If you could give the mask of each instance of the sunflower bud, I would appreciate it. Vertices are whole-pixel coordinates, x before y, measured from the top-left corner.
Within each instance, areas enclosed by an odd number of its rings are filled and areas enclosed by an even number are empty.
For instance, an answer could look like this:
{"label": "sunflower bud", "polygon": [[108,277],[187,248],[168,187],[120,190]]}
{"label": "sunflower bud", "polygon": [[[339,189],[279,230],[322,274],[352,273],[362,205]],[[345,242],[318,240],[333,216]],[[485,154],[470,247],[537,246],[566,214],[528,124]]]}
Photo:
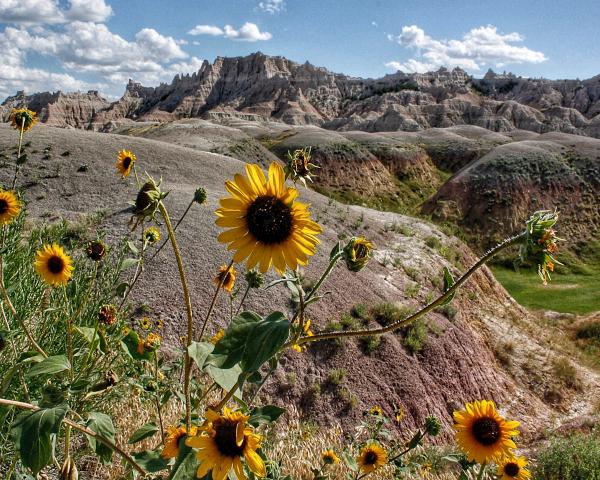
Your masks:
{"label": "sunflower bud", "polygon": [[35,124],[37,122],[36,113],[26,108],[21,109],[13,109],[10,116],[10,120],[13,128],[17,130],[21,130],[25,132],[32,128]]}
{"label": "sunflower bud", "polygon": [[303,149],[298,149],[293,152],[287,152],[288,161],[284,169],[286,179],[291,179],[294,183],[301,182],[306,188],[306,182],[307,180],[312,182],[312,176],[314,176],[312,170],[319,167],[311,162],[311,147]]}
{"label": "sunflower bud", "polygon": [[431,436],[436,436],[440,434],[441,428],[441,423],[437,417],[431,415],[426,417],[425,422],[425,431]]}
{"label": "sunflower bud", "polygon": [[134,227],[139,223],[144,221],[147,218],[153,219],[158,211],[160,203],[168,194],[160,191],[160,182],[156,183],[151,177],[141,188],[137,195],[134,205],[134,216],[137,217]]}
{"label": "sunflower bud", "polygon": [[107,325],[111,325],[115,323],[116,319],[117,311],[116,306],[109,304],[108,305],[104,305],[100,308],[98,316],[98,321],[103,324]]}
{"label": "sunflower bud", "polygon": [[344,256],[346,263],[348,269],[353,272],[357,272],[363,269],[366,265],[371,257],[372,250],[375,248],[373,243],[362,237],[353,237],[344,248]]}
{"label": "sunflower bud", "polygon": [[143,233],[143,239],[144,243],[149,245],[153,245],[160,241],[161,236],[159,231],[158,228],[154,227],[150,227],[146,229],[145,229]]}
{"label": "sunflower bud", "polygon": [[105,244],[101,241],[92,241],[87,244],[86,249],[86,254],[89,259],[96,262],[100,262],[104,257],[106,253],[107,249]]}
{"label": "sunflower bud", "polygon": [[73,460],[69,455],[64,462],[60,472],[60,480],[78,480],[79,478],[78,472],[77,468]]}
{"label": "sunflower bud", "polygon": [[194,196],[194,202],[195,202],[199,204],[204,204],[207,198],[207,194],[205,189],[201,187],[200,187],[195,191]]}
{"label": "sunflower bud", "polygon": [[558,251],[557,241],[562,240],[557,237],[552,227],[555,225],[558,219],[558,212],[546,210],[535,212],[526,223],[526,235],[524,243],[521,245],[520,256],[522,262],[532,261],[537,265],[539,275],[545,286],[550,278],[550,272],[554,270],[554,264],[563,265],[552,256]]}
{"label": "sunflower bud", "polygon": [[249,288],[260,288],[264,283],[264,278],[262,274],[256,270],[252,269],[245,272],[245,279],[248,284]]}

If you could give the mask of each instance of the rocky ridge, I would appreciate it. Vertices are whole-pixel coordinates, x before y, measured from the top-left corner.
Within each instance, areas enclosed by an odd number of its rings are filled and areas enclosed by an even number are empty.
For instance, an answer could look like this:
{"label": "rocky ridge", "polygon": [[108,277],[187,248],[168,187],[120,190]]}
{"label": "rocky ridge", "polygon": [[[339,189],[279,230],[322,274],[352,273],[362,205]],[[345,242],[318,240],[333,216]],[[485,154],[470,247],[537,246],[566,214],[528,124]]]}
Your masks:
{"label": "rocky ridge", "polygon": [[522,129],[540,133],[555,131],[600,137],[600,75],[587,80],[562,80],[528,79],[489,71],[482,79],[473,78],[459,68],[419,74],[396,73],[377,79],[362,79],[335,73],[308,63],[300,64],[279,56],[267,56],[259,52],[245,57],[219,57],[211,64],[206,60],[199,70],[190,75],[177,75],[170,84],[162,84],[157,87],[146,87],[130,80],[122,98],[111,104],[95,92],[66,94],[60,93],[43,93],[26,96],[22,93],[7,99],[0,107],[0,117],[6,120],[12,108],[26,106],[40,113],[42,120],[51,125],[110,131],[118,124],[134,120],[163,121],[194,117],[217,119],[232,117],[249,120],[270,119],[293,125],[316,125],[335,130],[360,130],[374,132],[403,130],[409,131],[469,124],[500,132]]}

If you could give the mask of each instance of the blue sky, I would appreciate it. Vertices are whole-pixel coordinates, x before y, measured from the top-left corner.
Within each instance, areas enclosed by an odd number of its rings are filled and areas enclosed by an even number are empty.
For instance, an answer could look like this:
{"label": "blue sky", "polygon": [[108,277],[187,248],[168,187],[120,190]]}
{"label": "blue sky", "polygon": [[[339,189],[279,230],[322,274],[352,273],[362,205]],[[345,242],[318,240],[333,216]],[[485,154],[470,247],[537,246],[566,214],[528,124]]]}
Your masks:
{"label": "blue sky", "polygon": [[282,55],[299,62],[308,61],[336,72],[365,77],[377,77],[396,71],[424,71],[446,66],[460,66],[479,77],[489,68],[512,71],[519,75],[552,78],[588,78],[600,73],[600,29],[596,26],[600,13],[600,2],[591,0],[559,1],[505,1],[330,0],[1,0],[0,5],[0,98],[24,89],[29,93],[41,90],[78,90],[97,89],[112,99],[121,96],[128,77],[151,86],[171,79],[175,73],[196,71],[204,59],[211,61],[217,56],[237,56],[259,51],[273,55]]}

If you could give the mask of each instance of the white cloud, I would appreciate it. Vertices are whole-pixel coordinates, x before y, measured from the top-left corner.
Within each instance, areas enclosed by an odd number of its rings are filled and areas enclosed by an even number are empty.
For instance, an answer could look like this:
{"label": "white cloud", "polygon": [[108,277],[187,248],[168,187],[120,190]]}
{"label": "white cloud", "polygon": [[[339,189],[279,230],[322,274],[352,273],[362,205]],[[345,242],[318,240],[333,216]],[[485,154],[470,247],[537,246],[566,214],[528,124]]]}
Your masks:
{"label": "white cloud", "polygon": [[262,1],[258,3],[258,8],[263,11],[273,15],[281,12],[285,10],[285,4],[284,0],[265,0],[267,1]]}
{"label": "white cloud", "polygon": [[372,21],[371,24],[373,27],[378,27],[378,23],[376,21]]}
{"label": "white cloud", "polygon": [[147,55],[158,60],[162,59],[168,61],[176,59],[186,58],[188,55],[180,49],[177,41],[171,37],[166,37],[160,34],[156,30],[149,28],[144,28],[135,35],[137,46]]}
{"label": "white cloud", "polygon": [[272,39],[272,34],[268,32],[261,32],[256,24],[247,22],[238,30],[234,29],[232,26],[228,25],[224,26],[225,37],[231,39],[242,41],[254,42],[257,41],[266,41]]}
{"label": "white cloud", "polygon": [[105,3],[105,0],[70,0],[68,9],[61,9],[58,0],[2,0],[0,7],[0,23],[27,25],[59,24],[74,21],[81,21],[102,22],[112,15],[113,12],[111,7]]}
{"label": "white cloud", "polygon": [[198,25],[192,29],[187,33],[190,35],[203,35],[220,36],[224,34],[224,31],[220,28],[216,26],[210,25]]}
{"label": "white cloud", "polygon": [[408,72],[423,72],[437,69],[442,66],[451,67],[460,67],[467,70],[478,70],[487,65],[493,65],[499,67],[509,64],[522,63],[540,63],[547,60],[546,56],[541,52],[513,44],[525,40],[520,34],[515,32],[504,34],[498,33],[497,28],[491,25],[483,26],[472,29],[459,40],[437,40],[426,34],[424,30],[415,25],[403,27],[400,36],[388,35],[388,39],[408,48],[417,50],[419,58],[413,58],[405,62],[393,61],[386,63],[387,67]]}
{"label": "white cloud", "polygon": [[220,27],[212,25],[198,25],[188,32],[189,35],[199,35],[222,36],[226,38],[241,41],[253,42],[258,41],[266,41],[272,39],[272,34],[268,32],[261,32],[259,28],[255,23],[247,22],[238,29],[236,29],[230,25],[226,25],[221,29]]}

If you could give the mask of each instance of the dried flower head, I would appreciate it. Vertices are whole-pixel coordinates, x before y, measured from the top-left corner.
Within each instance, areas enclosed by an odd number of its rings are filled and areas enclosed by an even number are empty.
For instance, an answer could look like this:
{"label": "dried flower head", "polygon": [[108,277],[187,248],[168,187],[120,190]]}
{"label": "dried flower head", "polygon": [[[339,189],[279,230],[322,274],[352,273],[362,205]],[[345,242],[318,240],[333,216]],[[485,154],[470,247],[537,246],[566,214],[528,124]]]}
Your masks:
{"label": "dried flower head", "polygon": [[117,310],[115,306],[111,304],[107,304],[102,306],[99,311],[98,320],[101,324],[107,325],[111,325],[116,322]]}
{"label": "dried flower head", "polygon": [[13,109],[10,116],[11,126],[17,130],[21,130],[21,128],[23,132],[26,132],[32,128],[37,122],[36,113],[26,108],[20,109]]}
{"label": "dried flower head", "polygon": [[194,196],[194,202],[195,202],[201,205],[205,203],[207,198],[207,194],[205,189],[201,187],[200,187],[195,191]]}
{"label": "dried flower head", "polygon": [[295,150],[292,152],[288,151],[287,155],[288,159],[287,163],[284,169],[286,179],[291,179],[294,183],[301,182],[306,188],[306,182],[307,180],[311,182],[314,175],[313,170],[319,167],[311,162],[311,147]]}
{"label": "dried flower head", "polygon": [[100,262],[104,257],[107,251],[107,247],[103,242],[98,240],[99,241],[92,241],[87,244],[85,251],[88,258],[96,262]]}
{"label": "dried flower head", "polygon": [[558,211],[543,210],[534,213],[526,223],[526,235],[525,240],[521,246],[520,255],[521,261],[525,262],[530,261],[537,265],[539,275],[545,286],[550,278],[550,272],[554,271],[555,264],[563,265],[552,256],[558,251],[557,242],[561,240],[555,234],[553,227],[556,223],[558,219]]}
{"label": "dried flower head", "polygon": [[133,216],[131,223],[133,223],[133,229],[135,229],[138,224],[142,223],[147,219],[154,220],[161,202],[169,193],[163,193],[160,189],[160,182],[157,183],[154,179],[149,178],[147,182],[142,186],[137,195],[134,203]]}

